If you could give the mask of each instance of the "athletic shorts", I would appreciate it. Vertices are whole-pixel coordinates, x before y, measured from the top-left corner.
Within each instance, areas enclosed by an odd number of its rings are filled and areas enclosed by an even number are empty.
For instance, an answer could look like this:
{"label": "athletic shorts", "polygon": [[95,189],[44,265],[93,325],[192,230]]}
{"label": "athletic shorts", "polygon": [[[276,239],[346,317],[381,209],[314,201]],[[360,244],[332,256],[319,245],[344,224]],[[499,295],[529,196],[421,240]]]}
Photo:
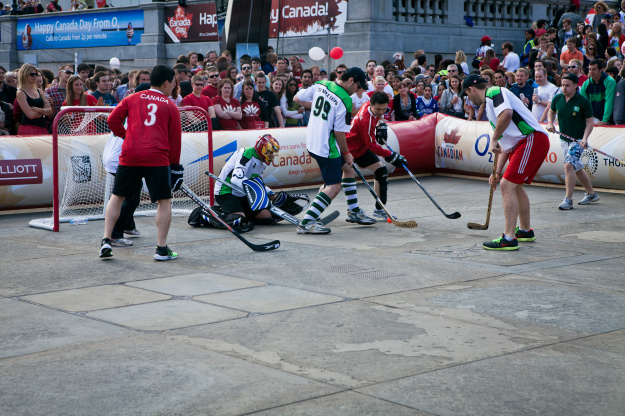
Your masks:
{"label": "athletic shorts", "polygon": [[238,197],[232,194],[224,194],[222,195],[216,195],[215,200],[221,209],[224,214],[229,214],[237,212],[243,212],[245,217],[252,219],[256,217],[252,210],[246,197]]}
{"label": "athletic shorts", "polygon": [[583,150],[580,144],[576,142],[570,142],[561,140],[561,145],[564,155],[564,163],[569,163],[574,167],[574,171],[576,172],[584,168],[584,166],[580,160]]}
{"label": "athletic shorts", "polygon": [[319,156],[309,152],[309,153],[316,161],[320,169],[323,180],[326,186],[336,184],[340,184],[342,180],[342,167],[344,163],[343,155],[337,158],[327,158]]}
{"label": "athletic shorts", "polygon": [[154,203],[160,200],[172,199],[170,166],[160,166],[156,167],[152,166],[145,167],[141,166],[125,166],[119,165],[116,173],[112,194],[126,198],[131,198],[139,193],[143,185],[142,179],[144,178],[150,195],[151,202]]}
{"label": "athletic shorts", "polygon": [[363,155],[359,157],[354,159],[354,161],[359,167],[364,168],[365,168],[381,161],[380,160],[379,158],[374,152],[369,149],[367,149],[367,150]]}
{"label": "athletic shorts", "polygon": [[518,143],[509,153],[508,165],[502,177],[515,184],[531,183],[545,159],[548,153],[550,146],[548,136],[540,132],[534,132]]}

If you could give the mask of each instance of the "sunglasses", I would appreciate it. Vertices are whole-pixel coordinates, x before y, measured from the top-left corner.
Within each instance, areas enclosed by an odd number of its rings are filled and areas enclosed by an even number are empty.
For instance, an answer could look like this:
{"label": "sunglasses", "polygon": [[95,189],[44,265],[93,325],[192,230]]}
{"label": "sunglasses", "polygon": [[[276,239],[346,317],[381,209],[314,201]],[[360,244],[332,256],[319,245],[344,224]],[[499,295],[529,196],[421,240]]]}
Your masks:
{"label": "sunglasses", "polygon": [[194,83],[194,85],[199,87],[203,87],[205,85],[202,83]]}
{"label": "sunglasses", "polygon": [[339,74],[339,75],[344,73],[345,72],[347,71],[338,71],[337,69],[336,73]]}
{"label": "sunglasses", "polygon": [[242,70],[251,70],[251,67],[247,66],[243,67],[242,66]]}
{"label": "sunglasses", "polygon": [[589,51],[593,51],[596,49],[594,48],[588,48]]}
{"label": "sunglasses", "polygon": [[32,77],[37,77],[38,75],[39,74],[35,72],[33,73],[29,73],[28,75]]}
{"label": "sunglasses", "polygon": [[292,83],[287,85],[290,87],[293,86],[293,87],[297,87],[297,84],[294,84]]}
{"label": "sunglasses", "polygon": [[569,68],[574,68],[575,69],[579,67],[575,65],[574,65],[569,65]]}
{"label": "sunglasses", "polygon": [[206,81],[208,80],[208,77],[202,77],[203,80]]}
{"label": "sunglasses", "polygon": [[210,75],[209,78],[218,78],[219,76],[219,74],[213,74],[215,75]]}
{"label": "sunglasses", "polygon": [[73,71],[69,70],[65,70],[64,72],[65,74],[69,74],[69,75],[73,74]]}

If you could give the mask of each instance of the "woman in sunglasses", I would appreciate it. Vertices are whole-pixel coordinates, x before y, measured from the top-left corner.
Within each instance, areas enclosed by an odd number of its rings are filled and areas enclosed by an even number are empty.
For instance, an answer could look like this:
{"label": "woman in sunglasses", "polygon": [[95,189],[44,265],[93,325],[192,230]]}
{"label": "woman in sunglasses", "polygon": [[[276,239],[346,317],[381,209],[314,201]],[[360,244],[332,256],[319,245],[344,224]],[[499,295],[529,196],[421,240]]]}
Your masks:
{"label": "woman in sunglasses", "polygon": [[24,64],[19,72],[18,85],[19,89],[16,98],[23,114],[22,113],[21,123],[18,131],[18,135],[47,135],[48,131],[45,127],[45,116],[52,116],[53,110],[50,104],[45,98],[43,90],[37,87],[37,77],[39,74],[36,68],[30,64]]}
{"label": "woman in sunglasses", "polygon": [[303,122],[305,108],[292,100],[299,90],[297,80],[293,77],[287,81],[287,87],[284,93],[280,99],[280,105],[285,122],[285,127],[295,127],[305,125]]}

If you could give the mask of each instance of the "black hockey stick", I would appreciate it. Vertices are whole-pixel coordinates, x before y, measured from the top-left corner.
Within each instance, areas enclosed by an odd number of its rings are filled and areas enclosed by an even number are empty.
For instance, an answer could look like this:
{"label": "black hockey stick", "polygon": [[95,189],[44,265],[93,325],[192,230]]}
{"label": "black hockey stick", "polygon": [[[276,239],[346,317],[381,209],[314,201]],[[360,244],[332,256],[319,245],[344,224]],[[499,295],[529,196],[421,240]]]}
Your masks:
{"label": "black hockey stick", "polygon": [[[458,211],[451,214],[447,214],[437,203],[420,183],[404,163],[403,168],[417,184],[421,189],[425,193],[438,209],[442,212],[444,216],[450,219],[456,219],[461,217],[461,215]],[[386,145],[389,150],[393,152],[392,148],[387,144]]]}
{"label": "black hockey stick", "polygon": [[[300,220],[297,218],[279,208],[272,205],[267,209],[274,214],[279,217],[284,219],[289,222],[295,225],[300,225]],[[232,189],[244,194],[244,190],[234,184],[226,182],[221,179],[217,176],[207,171],[204,173],[223,185],[230,187]],[[338,218],[340,214],[339,211],[335,211],[324,217],[319,220],[322,224],[322,225],[326,225]]]}
{"label": "black hockey stick", "polygon": [[394,225],[401,228],[417,228],[417,223],[413,220],[403,221],[399,221],[395,220],[392,214],[390,213],[366,180],[355,164],[352,164],[352,167],[357,174],[363,182],[372,195],[376,201],[382,208],[386,213],[388,217],[387,221],[391,222]]}
{"label": "black hockey stick", "polygon": [[204,209],[209,212],[223,225],[240,240],[254,251],[266,251],[278,249],[280,246],[280,241],[276,240],[263,244],[253,244],[247,240],[236,231],[225,221],[205,202],[200,198],[183,183],[180,188],[180,189],[195,202]]}

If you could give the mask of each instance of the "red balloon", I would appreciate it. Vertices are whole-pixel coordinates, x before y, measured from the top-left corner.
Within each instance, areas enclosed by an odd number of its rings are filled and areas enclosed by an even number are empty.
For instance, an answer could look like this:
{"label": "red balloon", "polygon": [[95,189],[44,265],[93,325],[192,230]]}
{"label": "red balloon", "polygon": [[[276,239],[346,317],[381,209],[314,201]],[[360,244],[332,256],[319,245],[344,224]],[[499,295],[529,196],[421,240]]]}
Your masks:
{"label": "red balloon", "polygon": [[343,52],[342,48],[338,47],[336,47],[331,50],[329,55],[330,55],[331,58],[336,60],[342,58],[343,54]]}

